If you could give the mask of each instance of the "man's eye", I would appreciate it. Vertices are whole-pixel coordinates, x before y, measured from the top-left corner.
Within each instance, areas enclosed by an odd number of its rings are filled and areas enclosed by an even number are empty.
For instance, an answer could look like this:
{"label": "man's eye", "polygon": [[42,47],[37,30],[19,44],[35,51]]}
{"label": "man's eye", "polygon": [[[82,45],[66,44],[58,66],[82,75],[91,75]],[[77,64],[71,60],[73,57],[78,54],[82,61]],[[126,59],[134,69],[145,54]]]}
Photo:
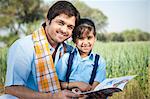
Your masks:
{"label": "man's eye", "polygon": [[59,25],[64,25],[64,22],[58,22]]}
{"label": "man's eye", "polygon": [[64,25],[64,23],[63,22],[59,22],[60,25]]}

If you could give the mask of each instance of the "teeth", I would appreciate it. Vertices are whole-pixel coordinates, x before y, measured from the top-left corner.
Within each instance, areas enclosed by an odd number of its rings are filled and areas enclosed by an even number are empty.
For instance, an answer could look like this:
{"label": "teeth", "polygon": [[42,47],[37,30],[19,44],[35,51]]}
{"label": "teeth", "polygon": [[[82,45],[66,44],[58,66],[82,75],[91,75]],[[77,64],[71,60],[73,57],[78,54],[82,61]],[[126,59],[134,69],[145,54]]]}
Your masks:
{"label": "teeth", "polygon": [[80,46],[83,47],[90,47],[88,46]]}

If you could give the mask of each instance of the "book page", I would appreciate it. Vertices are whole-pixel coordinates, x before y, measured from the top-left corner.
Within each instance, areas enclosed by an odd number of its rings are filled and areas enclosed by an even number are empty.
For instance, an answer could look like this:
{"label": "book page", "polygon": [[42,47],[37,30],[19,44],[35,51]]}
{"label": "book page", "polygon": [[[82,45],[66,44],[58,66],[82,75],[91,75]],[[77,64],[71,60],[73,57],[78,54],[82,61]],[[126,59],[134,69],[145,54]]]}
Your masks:
{"label": "book page", "polygon": [[114,78],[109,78],[105,80],[98,85],[96,86],[97,87],[93,90],[96,91],[109,88],[117,88],[123,90],[123,89],[127,82],[135,77],[136,76],[126,76],[122,77]]}
{"label": "book page", "polygon": [[97,91],[102,92],[105,94],[110,94],[110,93],[122,91],[125,86],[129,80],[133,79],[136,75],[133,76],[126,76],[115,78],[109,78],[105,80],[95,87],[95,89],[91,91],[84,92],[80,92],[80,94],[89,94],[95,92],[99,92]]}

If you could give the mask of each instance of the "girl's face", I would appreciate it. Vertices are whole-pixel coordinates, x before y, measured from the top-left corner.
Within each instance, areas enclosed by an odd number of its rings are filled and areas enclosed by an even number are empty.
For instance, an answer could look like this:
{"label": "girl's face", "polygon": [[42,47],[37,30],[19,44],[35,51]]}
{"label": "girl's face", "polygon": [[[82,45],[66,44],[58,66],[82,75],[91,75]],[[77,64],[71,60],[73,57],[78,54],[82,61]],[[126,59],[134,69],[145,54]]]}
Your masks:
{"label": "girl's face", "polygon": [[79,38],[76,38],[76,43],[75,41],[76,46],[78,49],[81,56],[82,57],[83,56],[84,57],[88,56],[89,53],[92,49],[94,45],[94,43],[96,39],[93,33],[93,31],[91,31],[87,34],[83,34],[83,36]]}

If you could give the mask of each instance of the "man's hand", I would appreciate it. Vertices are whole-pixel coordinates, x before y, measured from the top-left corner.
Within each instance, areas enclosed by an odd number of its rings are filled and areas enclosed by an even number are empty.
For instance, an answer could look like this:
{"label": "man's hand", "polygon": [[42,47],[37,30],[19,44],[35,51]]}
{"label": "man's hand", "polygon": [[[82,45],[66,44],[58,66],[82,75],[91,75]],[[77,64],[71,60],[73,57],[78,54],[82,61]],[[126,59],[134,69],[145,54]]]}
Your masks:
{"label": "man's hand", "polygon": [[82,97],[80,95],[76,94],[75,94],[72,92],[68,90],[64,90],[60,92],[54,94],[52,98],[55,99],[69,99]]}

